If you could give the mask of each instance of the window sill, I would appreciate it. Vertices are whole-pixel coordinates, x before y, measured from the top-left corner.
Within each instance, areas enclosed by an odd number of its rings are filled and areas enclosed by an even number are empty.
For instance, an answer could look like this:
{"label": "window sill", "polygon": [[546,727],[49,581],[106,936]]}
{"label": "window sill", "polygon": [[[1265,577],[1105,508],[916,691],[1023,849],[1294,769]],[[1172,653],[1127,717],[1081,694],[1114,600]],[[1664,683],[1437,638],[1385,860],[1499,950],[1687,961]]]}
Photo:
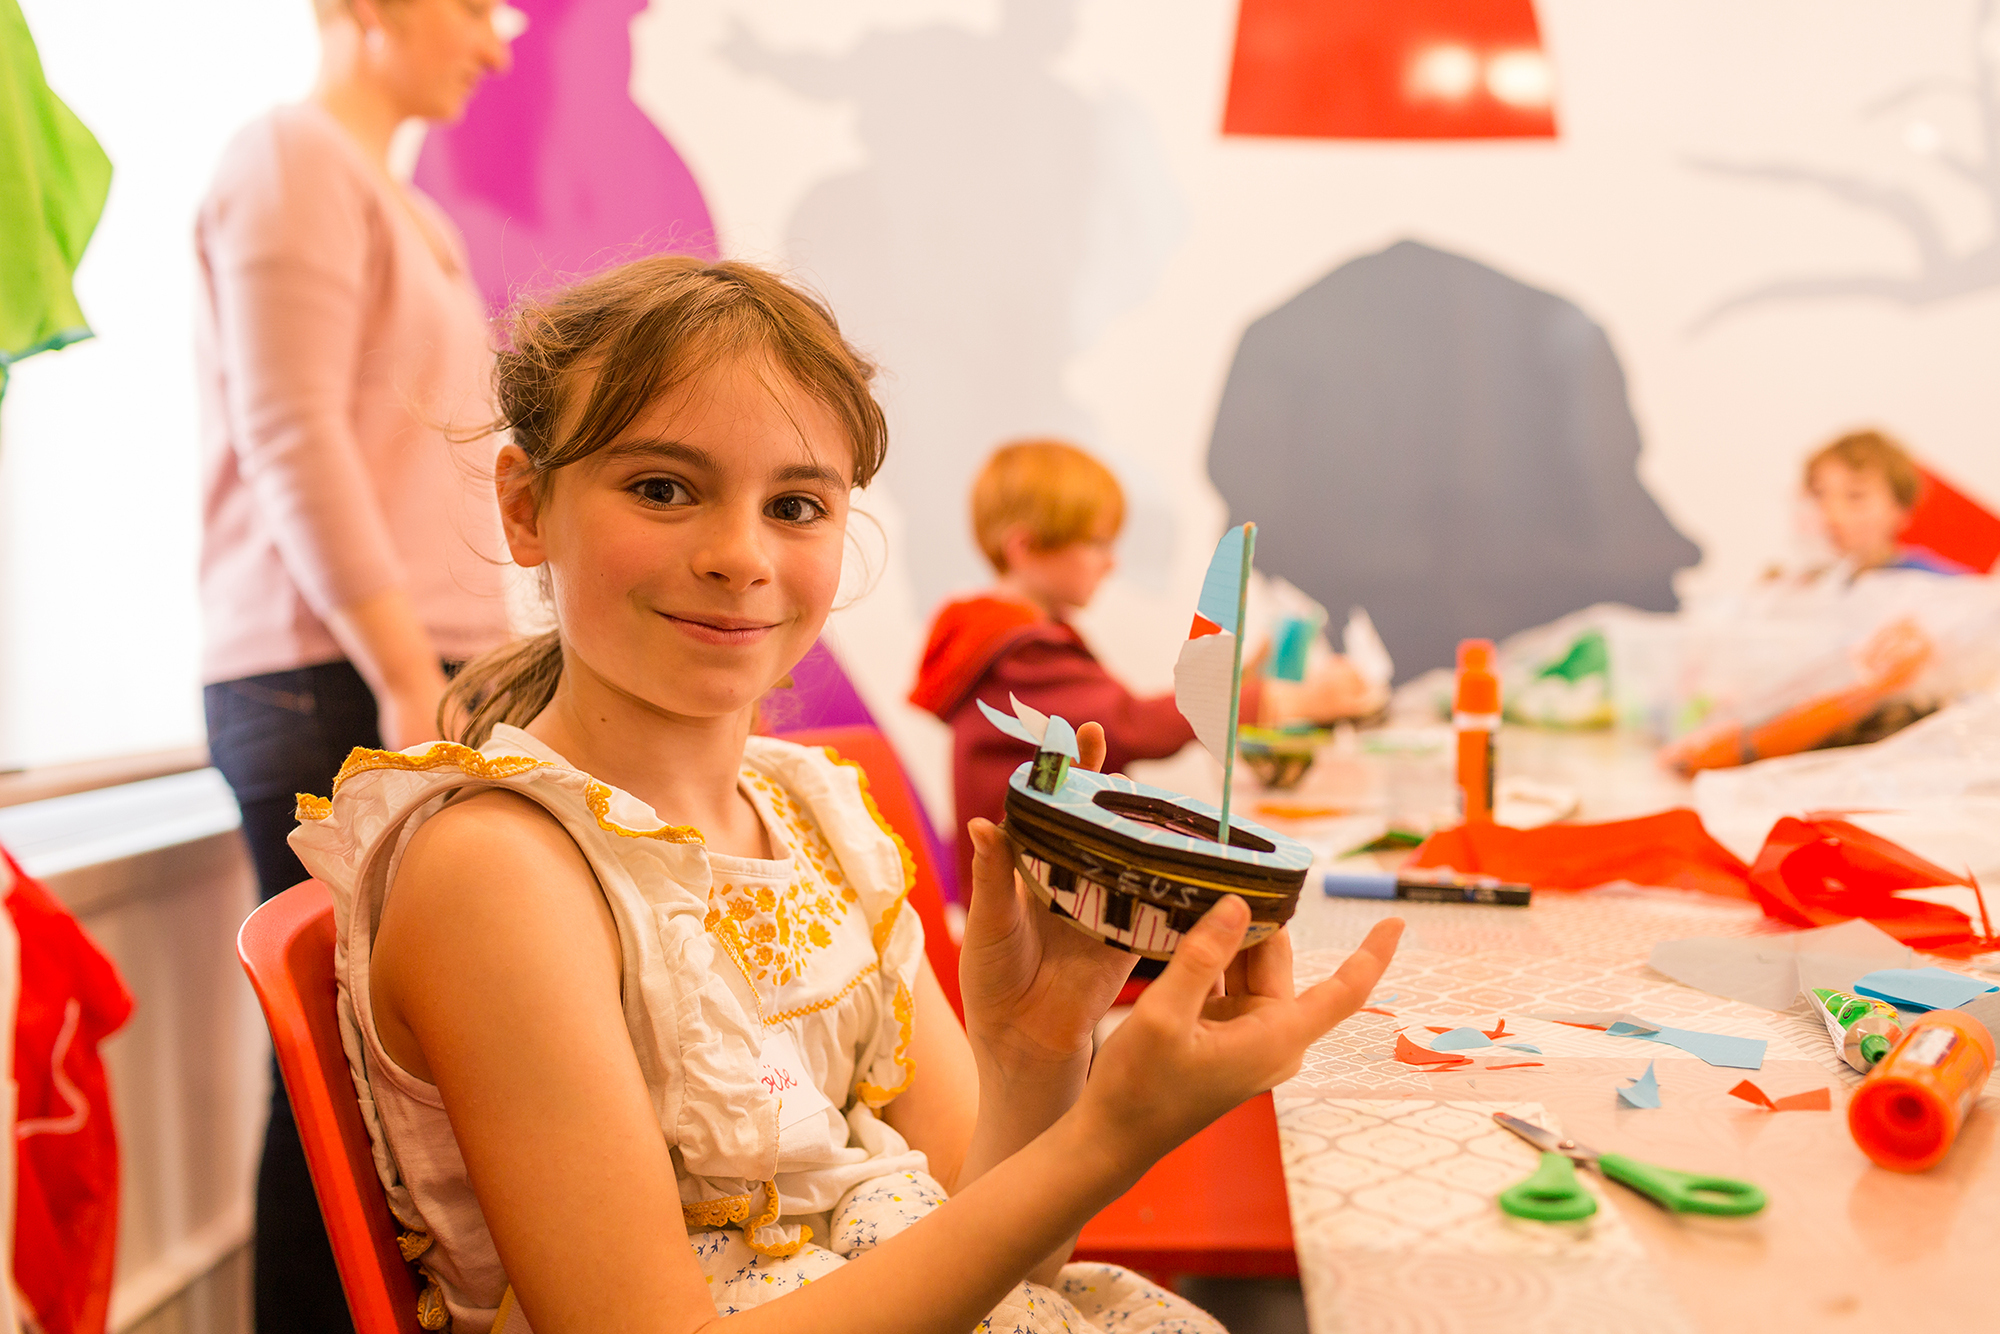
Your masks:
{"label": "window sill", "polygon": [[203,769],[210,763],[206,747],[187,747],[170,750],[104,758],[76,763],[0,773],[0,808],[123,785],[129,783]]}

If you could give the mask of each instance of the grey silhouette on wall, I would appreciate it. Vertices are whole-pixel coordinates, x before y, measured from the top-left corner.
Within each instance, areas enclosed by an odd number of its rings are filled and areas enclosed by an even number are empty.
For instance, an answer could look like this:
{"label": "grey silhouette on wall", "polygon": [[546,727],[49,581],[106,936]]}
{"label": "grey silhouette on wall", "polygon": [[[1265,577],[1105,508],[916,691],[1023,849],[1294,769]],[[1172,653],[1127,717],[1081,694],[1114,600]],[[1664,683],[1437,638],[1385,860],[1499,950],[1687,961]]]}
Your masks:
{"label": "grey silhouette on wall", "polygon": [[2000,56],[1985,36],[1993,18],[1994,0],[1978,0],[1971,26],[1972,78],[1927,78],[1910,83],[1863,109],[1864,118],[1883,115],[1931,98],[1971,99],[1976,149],[1969,157],[1946,146],[1935,127],[1926,126],[1935,143],[1921,149],[1976,195],[1986,218],[1982,237],[1967,248],[1953,245],[1941,215],[1908,188],[1836,171],[1785,163],[1746,164],[1696,158],[1689,164],[1699,169],[1749,180],[1814,187],[1840,202],[1886,220],[1910,240],[1917,260],[1915,272],[1830,274],[1777,280],[1731,296],[1706,311],[1688,331],[1696,335],[1730,314],[1756,305],[1793,300],[1817,300],[1858,297],[1890,300],[1913,308],[2000,285]]}
{"label": "grey silhouette on wall", "polygon": [[1667,611],[1676,605],[1670,576],[1699,559],[1699,549],[1675,529],[1636,475],[1640,441],[1619,362],[1604,331],[1573,304],[1460,256],[1407,240],[1344,264],[1245,330],[1223,394],[1209,457],[1209,473],[1236,521],[1258,521],[1258,565],[1297,584],[1340,617],[1357,604],[1369,610],[1404,679],[1451,662],[1460,637],[1501,637],[1602,600]]}
{"label": "grey silhouette on wall", "polygon": [[[991,36],[944,24],[871,33],[841,56],[770,49],[740,24],[718,53],[737,67],[813,98],[852,103],[868,161],[859,169],[813,188],[788,224],[788,254],[796,267],[828,295],[848,333],[887,368],[882,390],[895,441],[882,479],[907,516],[914,595],[920,607],[989,576],[970,536],[966,499],[973,474],[992,447],[1013,436],[1058,435],[1095,447],[1093,422],[1063,383],[1068,364],[1116,317],[1149,294],[1184,229],[1184,210],[1145,117],[1129,102],[1084,97],[1050,71],[1074,33],[1074,0],[1009,0]],[[1128,489],[1128,519],[1121,553],[1127,574],[1158,586],[1169,566],[1174,526],[1166,488],[1145,468],[1106,454]]]}

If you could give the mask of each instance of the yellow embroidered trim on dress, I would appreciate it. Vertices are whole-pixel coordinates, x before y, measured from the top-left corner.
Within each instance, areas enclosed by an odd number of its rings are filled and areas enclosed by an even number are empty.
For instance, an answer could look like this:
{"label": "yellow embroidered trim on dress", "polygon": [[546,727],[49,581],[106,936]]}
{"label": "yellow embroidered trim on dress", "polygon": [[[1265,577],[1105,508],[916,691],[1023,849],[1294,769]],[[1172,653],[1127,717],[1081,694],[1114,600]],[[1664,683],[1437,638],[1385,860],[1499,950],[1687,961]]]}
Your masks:
{"label": "yellow embroidered trim on dress", "polygon": [[296,798],[295,818],[301,822],[327,819],[332,813],[332,801],[309,793],[297,793]]}
{"label": "yellow embroidered trim on dress", "polygon": [[691,1228],[714,1229],[745,1221],[749,1216],[752,1194],[746,1194],[716,1199],[683,1206],[684,1223]]}
{"label": "yellow embroidered trim on dress", "polygon": [[907,1057],[913,1030],[914,999],[908,988],[899,979],[892,1006],[901,1029],[892,1060],[905,1072],[902,1081],[894,1087],[886,1089],[863,1080],[856,1085],[856,1093],[869,1107],[878,1109],[907,1090],[913,1081],[915,1072],[914,1062]]}
{"label": "yellow embroidered trim on dress", "polygon": [[822,1000],[764,1017],[762,1023],[766,1028],[833,1007],[841,1001],[866,979],[880,970],[879,960],[865,966],[860,972],[836,993]]}
{"label": "yellow embroidered trim on dress", "polygon": [[418,1322],[421,1328],[431,1331],[446,1329],[452,1320],[439,1284],[426,1273],[428,1284],[418,1298],[417,1307]]}
{"label": "yellow embroidered trim on dress", "polygon": [[608,813],[612,789],[601,782],[592,781],[586,786],[585,801],[600,827],[606,831],[623,837],[653,839],[675,843],[705,844],[705,838],[700,830],[692,826],[665,825],[655,830],[636,830],[616,823],[608,818]]}
{"label": "yellow embroidered trim on dress", "polygon": [[758,1243],[754,1234],[762,1228],[776,1224],[781,1213],[781,1202],[774,1180],[764,1183],[768,1204],[765,1212],[756,1219],[745,1223],[742,1228],[743,1239],[748,1247],[758,1254],[774,1258],[787,1258],[802,1248],[812,1235],[811,1228],[801,1225],[798,1239],[768,1246]]}
{"label": "yellow embroidered trim on dress", "polygon": [[531,757],[510,755],[490,758],[471,748],[451,742],[436,742],[420,755],[358,747],[352,750],[334,780],[332,792],[335,797],[346,780],[362,772],[385,769],[425,772],[447,767],[456,768],[469,776],[485,779],[502,779],[550,765]]}
{"label": "yellow embroidered trim on dress", "polygon": [[762,995],[757,990],[752,969],[746,955],[743,942],[735,921],[712,909],[704,922],[704,928],[721,946],[726,956],[737,966],[745,981],[757,1010],[761,1025],[763,1019]]}
{"label": "yellow embroidered trim on dress", "polygon": [[489,1334],[503,1334],[517,1305],[514,1291],[509,1283],[505,1290],[493,1324],[489,1330]]}
{"label": "yellow embroidered trim on dress", "polygon": [[[830,761],[853,770],[865,808],[878,826],[892,841],[900,854],[904,875],[903,892],[883,914],[873,930],[873,944],[879,956],[885,947],[899,914],[915,884],[915,859],[909,847],[881,813],[872,796],[867,772],[858,762],[847,760],[830,746],[821,748]],[[901,1031],[891,1060],[904,1072],[901,1082],[889,1089],[864,1081],[857,1083],[856,1094],[871,1107],[878,1109],[908,1089],[914,1080],[915,1067],[908,1054],[913,1032],[914,998],[899,978],[893,1004]]]}
{"label": "yellow embroidered trim on dress", "polygon": [[854,771],[865,808],[882,832],[890,838],[899,852],[904,874],[904,894],[908,893],[915,886],[916,866],[913,854],[902,838],[882,814],[873,798],[867,773],[860,763],[843,758],[832,746],[821,748],[830,761]]}

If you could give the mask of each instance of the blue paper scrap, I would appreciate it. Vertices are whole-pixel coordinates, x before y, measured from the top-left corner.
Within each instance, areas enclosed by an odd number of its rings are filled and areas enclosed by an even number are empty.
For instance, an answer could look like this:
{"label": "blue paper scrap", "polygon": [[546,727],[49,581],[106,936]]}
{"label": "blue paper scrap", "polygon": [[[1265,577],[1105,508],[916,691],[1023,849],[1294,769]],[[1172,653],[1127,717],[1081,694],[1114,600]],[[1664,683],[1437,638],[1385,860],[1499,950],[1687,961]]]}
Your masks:
{"label": "blue paper scrap", "polygon": [[1436,1036],[1430,1044],[1431,1049],[1437,1051],[1451,1051],[1492,1046],[1492,1040],[1479,1030],[1471,1027],[1458,1027]]}
{"label": "blue paper scrap", "polygon": [[1662,1104],[1653,1064],[1649,1062],[1645,1072],[1628,1085],[1617,1090],[1618,1099],[1630,1107],[1646,1109],[1659,1109]]}
{"label": "blue paper scrap", "polygon": [[1987,992],[2000,989],[1982,980],[1936,967],[1918,969],[1884,969],[1866,974],[1856,982],[1854,989],[1858,994],[1884,1000],[1903,1009],[1918,1011],[1955,1008]]}
{"label": "blue paper scrap", "polygon": [[1517,1051],[1535,1054],[1543,1054],[1538,1045],[1527,1043],[1502,1043],[1501,1046]]}
{"label": "blue paper scrap", "polygon": [[1763,1040],[1661,1026],[1650,1032],[1622,1020],[1608,1028],[1609,1035],[1628,1037],[1675,1046],[1714,1066],[1755,1070],[1761,1067],[1768,1044]]}

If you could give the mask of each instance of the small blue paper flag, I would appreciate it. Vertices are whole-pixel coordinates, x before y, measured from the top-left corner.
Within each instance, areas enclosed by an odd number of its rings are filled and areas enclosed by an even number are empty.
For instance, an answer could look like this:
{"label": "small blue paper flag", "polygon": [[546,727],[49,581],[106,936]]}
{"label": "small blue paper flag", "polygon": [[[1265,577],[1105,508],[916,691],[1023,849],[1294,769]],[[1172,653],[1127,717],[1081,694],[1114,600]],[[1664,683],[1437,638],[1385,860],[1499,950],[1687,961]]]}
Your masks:
{"label": "small blue paper flag", "polygon": [[1956,1008],[1984,993],[1999,989],[1984,980],[1936,967],[1918,969],[1885,969],[1872,972],[1860,978],[1853,988],[1858,994],[1886,1001],[1902,1009],[1916,1011]]}
{"label": "small blue paper flag", "polygon": [[1479,1030],[1471,1027],[1458,1027],[1438,1036],[1430,1043],[1431,1049],[1437,1051],[1451,1051],[1492,1046],[1492,1040]]}
{"label": "small blue paper flag", "polygon": [[1642,1109],[1657,1109],[1661,1107],[1661,1099],[1653,1064],[1649,1062],[1645,1072],[1628,1085],[1617,1090],[1617,1099],[1629,1106]]}
{"label": "small blue paper flag", "polygon": [[1765,1040],[1662,1026],[1647,1032],[1626,1021],[1612,1024],[1607,1031],[1610,1036],[1630,1037],[1677,1047],[1695,1055],[1711,1066],[1759,1070],[1768,1045]]}

